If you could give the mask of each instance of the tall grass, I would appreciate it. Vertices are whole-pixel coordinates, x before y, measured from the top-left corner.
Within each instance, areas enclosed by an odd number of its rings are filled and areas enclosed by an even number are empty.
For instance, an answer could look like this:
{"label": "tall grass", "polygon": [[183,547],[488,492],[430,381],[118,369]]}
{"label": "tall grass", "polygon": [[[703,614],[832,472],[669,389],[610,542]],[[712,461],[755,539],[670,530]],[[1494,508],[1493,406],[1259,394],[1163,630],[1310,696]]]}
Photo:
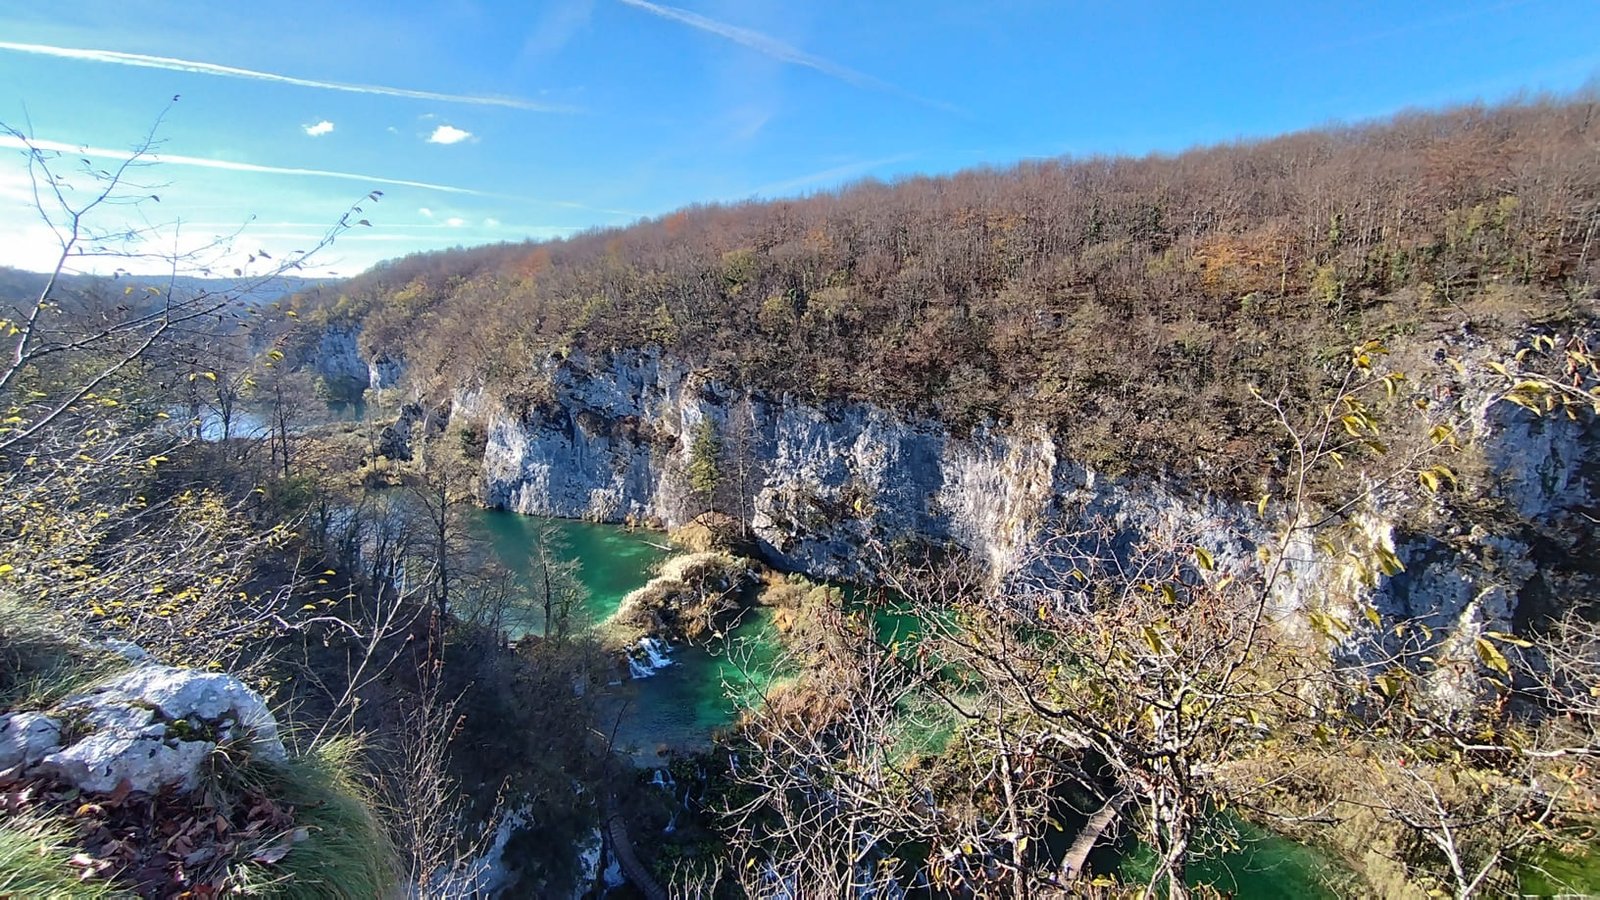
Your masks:
{"label": "tall grass", "polygon": [[255,787],[285,806],[292,806],[298,834],[271,836],[256,853],[278,840],[293,841],[287,853],[276,863],[260,862],[247,857],[230,873],[230,883],[245,894],[309,900],[313,898],[386,897],[399,879],[396,854],[387,834],[374,815],[370,794],[358,781],[360,744],[349,738],[325,743],[308,755],[277,764],[252,760],[226,776],[235,789]]}
{"label": "tall grass", "polygon": [[64,821],[32,815],[0,817],[0,897],[13,898],[108,898],[125,896],[103,881],[84,881],[70,864],[71,857],[80,850],[72,826]]}
{"label": "tall grass", "polygon": [[19,600],[0,590],[0,710],[35,709],[45,708],[117,670],[128,666],[129,662],[116,654],[96,648],[78,637],[79,630],[58,613]]}

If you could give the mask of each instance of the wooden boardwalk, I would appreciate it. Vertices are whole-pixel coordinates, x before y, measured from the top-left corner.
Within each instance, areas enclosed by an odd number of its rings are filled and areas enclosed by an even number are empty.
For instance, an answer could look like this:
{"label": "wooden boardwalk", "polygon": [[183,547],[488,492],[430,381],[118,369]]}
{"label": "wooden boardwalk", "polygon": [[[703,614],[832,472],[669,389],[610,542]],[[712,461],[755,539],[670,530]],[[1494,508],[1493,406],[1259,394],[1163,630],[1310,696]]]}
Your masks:
{"label": "wooden boardwalk", "polygon": [[625,823],[620,815],[613,814],[607,819],[606,828],[612,852],[617,860],[620,868],[627,880],[649,900],[668,900],[668,894],[656,881],[651,874],[641,863],[636,855]]}

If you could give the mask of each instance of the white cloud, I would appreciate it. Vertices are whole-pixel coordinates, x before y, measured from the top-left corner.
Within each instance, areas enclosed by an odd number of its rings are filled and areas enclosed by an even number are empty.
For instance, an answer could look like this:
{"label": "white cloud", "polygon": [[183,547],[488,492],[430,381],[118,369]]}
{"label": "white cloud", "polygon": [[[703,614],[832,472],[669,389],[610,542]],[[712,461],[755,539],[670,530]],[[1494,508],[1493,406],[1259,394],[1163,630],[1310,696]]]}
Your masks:
{"label": "white cloud", "polygon": [[472,137],[472,133],[447,124],[443,124],[437,127],[427,139],[427,142],[436,144],[451,145],[464,141]]}
{"label": "white cloud", "polygon": [[445,220],[445,225],[452,228],[458,228],[462,227],[466,224],[464,219],[460,217],[451,217]]}
{"label": "white cloud", "polygon": [[418,210],[419,214],[426,218],[434,218],[434,212],[429,208],[423,207]]}
{"label": "white cloud", "polygon": [[483,219],[483,226],[486,228],[496,228],[500,227],[501,223],[497,218],[491,217]]}
{"label": "white cloud", "polygon": [[[157,153],[147,153],[138,157],[141,162],[266,174],[326,178],[404,186],[457,194],[482,195],[481,191],[439,184],[355,173],[288,167],[280,167],[188,156]],[[118,160],[129,160],[134,155],[127,151],[93,147],[46,140],[24,141],[12,135],[0,135],[0,148],[25,150],[29,148],[75,155]]]}
{"label": "white cloud", "polygon": [[498,106],[542,112],[573,112],[573,108],[535,103],[518,98],[477,95],[461,95],[383,86],[313,80],[199,61],[104,50],[69,48],[0,41],[0,49],[52,57],[217,76],[248,79],[330,90],[467,104]]}
{"label": "white cloud", "polygon": [[305,134],[312,137],[316,137],[327,134],[333,131],[335,127],[331,121],[324,119],[313,125],[302,126]]}

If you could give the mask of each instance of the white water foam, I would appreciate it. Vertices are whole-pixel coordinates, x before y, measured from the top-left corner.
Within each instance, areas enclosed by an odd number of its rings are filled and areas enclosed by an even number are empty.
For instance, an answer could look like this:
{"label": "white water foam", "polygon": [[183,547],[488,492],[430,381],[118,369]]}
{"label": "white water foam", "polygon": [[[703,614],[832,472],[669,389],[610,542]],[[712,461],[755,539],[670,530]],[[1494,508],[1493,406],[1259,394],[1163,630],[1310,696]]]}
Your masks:
{"label": "white water foam", "polygon": [[661,669],[672,664],[670,656],[670,646],[664,641],[654,637],[647,636],[640,639],[634,651],[629,653],[629,667],[632,678],[637,679],[652,677]]}

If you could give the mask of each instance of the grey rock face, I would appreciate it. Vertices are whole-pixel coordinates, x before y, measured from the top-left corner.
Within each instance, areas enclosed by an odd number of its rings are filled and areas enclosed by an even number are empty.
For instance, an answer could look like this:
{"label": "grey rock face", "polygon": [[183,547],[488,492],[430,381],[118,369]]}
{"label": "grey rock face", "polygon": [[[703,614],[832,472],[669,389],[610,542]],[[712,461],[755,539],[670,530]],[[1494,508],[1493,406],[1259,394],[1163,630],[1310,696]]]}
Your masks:
{"label": "grey rock face", "polygon": [[[90,691],[65,699],[50,715],[25,714],[8,717],[6,731],[0,737],[0,762],[14,730],[34,737],[16,742],[25,765],[91,792],[110,792],[126,781],[133,791],[153,793],[172,785],[185,792],[198,786],[204,761],[221,744],[244,744],[263,759],[280,760],[286,758],[276,722],[260,696],[231,676],[150,664],[113,677]],[[18,718],[27,715],[36,717],[20,724]]]}
{"label": "grey rock face", "polygon": [[404,372],[404,362],[385,353],[380,353],[367,364],[368,375],[367,386],[374,390],[380,390],[393,387],[397,385]]}
{"label": "grey rock face", "polygon": [[[677,526],[702,510],[687,480],[696,428],[708,419],[740,466],[724,461],[724,479],[742,481],[721,502],[752,525],[765,553],[781,565],[831,579],[870,580],[873,557],[865,548],[908,539],[961,545],[988,562],[996,576],[1052,573],[1051,540],[1092,524],[1109,528],[1111,545],[1128,547],[1145,535],[1178,534],[1212,552],[1222,569],[1254,566],[1258,546],[1270,542],[1275,523],[1261,521],[1252,506],[1200,493],[1168,480],[1108,478],[1059,454],[1054,437],[1043,430],[981,428],[959,437],[937,422],[864,404],[807,405],[788,398],[746,393],[721,385],[654,351],[629,351],[601,358],[580,355],[543,362],[551,396],[529,410],[510,411],[470,391],[457,395],[454,414],[485,426],[485,491],[490,504],[526,513],[616,522],[631,518]],[[1490,490],[1520,526],[1434,535],[1408,532],[1382,500],[1356,518],[1354,538],[1366,552],[1381,547],[1404,561],[1406,571],[1370,582],[1351,563],[1316,552],[1309,539],[1294,547],[1276,599],[1283,608],[1342,611],[1359,624],[1359,607],[1372,606],[1386,616],[1419,617],[1469,640],[1482,629],[1508,630],[1523,598],[1548,574],[1535,558],[1542,548],[1592,544],[1596,502],[1594,448],[1600,444],[1600,425],[1538,416],[1497,400],[1500,386],[1471,379],[1451,389],[1451,399],[1489,468]],[[1487,360],[1507,348],[1479,347],[1470,351]]]}
{"label": "grey rock face", "polygon": [[631,518],[678,526],[702,510],[687,481],[694,434],[703,420],[711,420],[725,447],[725,496],[751,524],[765,552],[781,565],[827,578],[868,579],[873,561],[862,548],[910,538],[965,546],[989,561],[997,573],[1010,573],[1035,556],[1044,534],[1076,521],[1103,516],[1133,531],[1180,519],[1202,523],[1219,551],[1240,543],[1230,532],[1247,526],[1245,509],[1187,495],[1170,485],[1111,481],[1060,456],[1053,437],[1039,429],[1015,433],[983,428],[957,439],[941,423],[864,404],[817,406],[737,391],[703,378],[678,362],[643,350],[599,359],[581,356],[545,363],[554,394],[551,401],[516,415],[468,393],[457,397],[456,415],[483,423],[489,436],[484,460],[488,503],[524,513],[617,522]]}
{"label": "grey rock face", "polygon": [[368,362],[362,358],[358,348],[359,328],[335,326],[324,331],[318,343],[313,368],[335,392],[356,397],[370,385],[370,374]]}

